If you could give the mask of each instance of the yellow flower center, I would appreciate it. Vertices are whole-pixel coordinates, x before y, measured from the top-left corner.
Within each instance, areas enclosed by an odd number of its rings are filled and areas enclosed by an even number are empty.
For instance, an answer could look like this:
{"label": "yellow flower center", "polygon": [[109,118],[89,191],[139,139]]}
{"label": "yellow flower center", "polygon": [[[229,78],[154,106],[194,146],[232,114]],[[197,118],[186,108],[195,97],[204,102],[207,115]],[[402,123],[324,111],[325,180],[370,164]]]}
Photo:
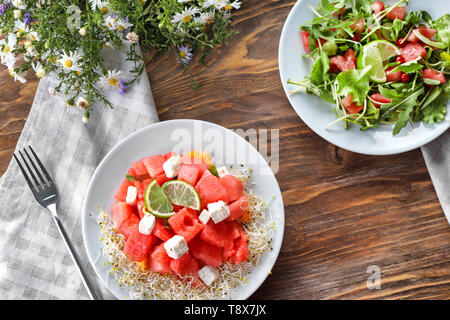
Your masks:
{"label": "yellow flower center", "polygon": [[191,18],[190,14],[189,16],[185,16],[183,19],[183,22],[186,23],[190,22],[192,18]]}
{"label": "yellow flower center", "polygon": [[73,65],[72,61],[71,60],[67,60],[65,61],[65,65],[67,68],[71,68]]}
{"label": "yellow flower center", "polygon": [[124,30],[124,27],[121,25],[119,25],[118,28],[121,32],[122,31]]}
{"label": "yellow flower center", "polygon": [[7,45],[4,49],[4,52],[7,53],[10,51],[10,47],[8,46]]}
{"label": "yellow flower center", "polygon": [[34,41],[35,40],[36,40],[35,36],[31,34],[30,36],[30,40]]}
{"label": "yellow flower center", "polygon": [[224,8],[227,10],[232,10],[233,7],[229,4]]}
{"label": "yellow flower center", "polygon": [[111,78],[108,82],[110,86],[116,86],[118,84],[118,80],[115,78]]}
{"label": "yellow flower center", "polygon": [[102,14],[104,14],[108,13],[109,10],[108,7],[105,6],[100,9],[100,10]]}
{"label": "yellow flower center", "polygon": [[186,55],[184,51],[180,51],[179,54],[181,58],[184,58]]}

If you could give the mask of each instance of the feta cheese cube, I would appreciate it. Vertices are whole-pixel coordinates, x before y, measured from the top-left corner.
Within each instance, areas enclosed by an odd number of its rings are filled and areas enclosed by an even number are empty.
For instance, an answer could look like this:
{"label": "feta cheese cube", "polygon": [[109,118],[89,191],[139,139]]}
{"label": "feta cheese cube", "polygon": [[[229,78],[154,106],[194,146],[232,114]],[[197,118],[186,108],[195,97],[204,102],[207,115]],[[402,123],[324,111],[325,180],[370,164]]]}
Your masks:
{"label": "feta cheese cube", "polygon": [[134,205],[136,204],[137,196],[137,188],[133,186],[128,186],[127,190],[126,201],[127,204]]}
{"label": "feta cheese cube", "polygon": [[198,275],[203,282],[207,285],[209,286],[219,277],[219,273],[218,269],[211,266],[205,265],[205,266],[201,268],[198,272]]}
{"label": "feta cheese cube", "polygon": [[218,174],[220,178],[225,177],[223,176],[229,175],[231,174],[227,168],[223,166],[218,168],[217,167]]}
{"label": "feta cheese cube", "polygon": [[178,235],[175,235],[164,243],[164,247],[169,257],[173,258],[174,259],[178,259],[182,256],[189,251],[189,249],[185,240],[182,236]]}
{"label": "feta cheese cube", "polygon": [[155,217],[151,214],[147,214],[140,220],[139,225],[139,232],[142,234],[146,235],[150,235],[155,225]]}
{"label": "feta cheese cube", "polygon": [[167,160],[163,163],[163,168],[165,173],[168,178],[172,178],[176,176],[178,173],[179,168],[180,166],[181,158],[179,155],[175,154],[176,155],[173,155]]}
{"label": "feta cheese cube", "polygon": [[220,201],[208,204],[207,207],[211,217],[216,224],[224,220],[230,216],[230,210],[227,204],[224,202],[220,200]]}
{"label": "feta cheese cube", "polygon": [[211,217],[211,216],[208,210],[204,209],[199,216],[199,220],[204,224],[206,225],[210,219]]}

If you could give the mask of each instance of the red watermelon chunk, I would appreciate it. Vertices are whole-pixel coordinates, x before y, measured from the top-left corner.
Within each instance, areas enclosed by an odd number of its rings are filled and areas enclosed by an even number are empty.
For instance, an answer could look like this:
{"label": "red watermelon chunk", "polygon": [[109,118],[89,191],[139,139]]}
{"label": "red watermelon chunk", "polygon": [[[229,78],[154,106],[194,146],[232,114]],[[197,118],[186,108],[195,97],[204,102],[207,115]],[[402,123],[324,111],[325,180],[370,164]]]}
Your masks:
{"label": "red watermelon chunk", "polygon": [[205,265],[209,265],[214,267],[218,267],[222,264],[223,248],[213,246],[203,241],[199,240],[193,240],[189,245],[189,249],[192,255],[197,259],[202,261]]}
{"label": "red watermelon chunk", "polygon": [[200,235],[200,239],[214,246],[219,247],[229,247],[233,245],[233,240],[240,236],[239,231],[235,226],[235,223],[229,222],[223,222],[216,224],[210,220],[205,226],[202,231]]}
{"label": "red watermelon chunk", "polygon": [[132,167],[135,171],[136,176],[134,177],[139,178],[145,176],[148,174],[147,170],[143,162],[142,161],[139,161],[132,163]]}
{"label": "red watermelon chunk", "polygon": [[229,202],[229,198],[227,190],[221,185],[219,178],[213,175],[207,169],[204,173],[201,179],[197,183],[195,187],[199,195],[202,206],[202,208],[206,208],[207,204],[221,200],[227,203]]}
{"label": "red watermelon chunk", "polygon": [[181,180],[186,182],[194,186],[197,182],[200,176],[201,168],[199,165],[189,164],[181,164],[178,173],[178,180]]}
{"label": "red watermelon chunk", "polygon": [[111,208],[111,216],[117,227],[120,227],[121,224],[132,215],[134,215],[135,214],[134,207],[124,202],[115,202]]}
{"label": "red watermelon chunk", "polygon": [[163,173],[158,175],[155,178],[155,179],[157,182],[159,186],[161,186],[166,182],[170,180],[172,180],[168,178],[165,173]]}
{"label": "red watermelon chunk", "polygon": [[130,234],[126,242],[123,250],[125,254],[129,256],[131,260],[139,262],[145,259],[148,253],[151,248],[156,242],[156,238],[152,234],[148,235],[144,235],[137,230]]}
{"label": "red watermelon chunk", "polygon": [[138,199],[143,199],[145,195],[145,191],[147,187],[154,179],[147,179],[141,182],[137,187],[137,193]]}
{"label": "red watermelon chunk", "polygon": [[139,199],[137,202],[137,207],[139,218],[142,219],[144,217],[145,213],[144,214],[145,205],[145,201],[143,199]]}
{"label": "red watermelon chunk", "polygon": [[159,245],[154,247],[150,252],[149,257],[149,265],[150,269],[154,272],[160,272],[158,273],[168,274],[172,273],[172,271],[170,267],[170,263],[171,259],[167,254],[162,242],[162,244]]}
{"label": "red watermelon chunk", "polygon": [[155,226],[153,230],[153,235],[154,235],[158,238],[163,241],[167,241],[168,240],[174,236],[174,232],[169,228],[166,227],[162,218],[157,218],[155,224]]}
{"label": "red watermelon chunk", "polygon": [[181,159],[181,165],[192,165],[198,167],[200,171],[199,176],[200,178],[204,173],[207,169],[208,169],[210,165],[205,163],[198,159],[193,157],[183,156]]}
{"label": "red watermelon chunk", "polygon": [[406,13],[407,9],[406,6],[400,6],[392,9],[386,16],[389,19],[393,21],[396,19],[403,20],[404,20]]}
{"label": "red watermelon chunk", "polygon": [[[430,39],[436,34],[437,30],[423,26],[413,29],[417,32],[418,32],[425,37],[429,39]],[[411,32],[406,39],[409,42],[418,42],[419,40],[419,38],[413,33],[415,32]]]}
{"label": "red watermelon chunk", "polygon": [[157,156],[152,156],[145,158],[141,160],[144,164],[148,172],[151,177],[155,177],[160,174],[164,172],[163,168],[163,164],[166,160],[164,156],[162,155],[155,155]]}
{"label": "red watermelon chunk", "polygon": [[424,58],[426,56],[427,52],[423,46],[418,43],[414,42],[410,43],[409,43],[401,49],[402,54],[401,52],[400,58],[401,56],[402,61],[406,62],[414,60],[420,57]]}
{"label": "red watermelon chunk", "polygon": [[[440,71],[428,68],[426,68],[423,72],[423,78],[435,80],[439,81],[440,85],[441,84],[445,83],[446,80],[444,75]],[[427,86],[429,86],[428,84]]]}
{"label": "red watermelon chunk", "polygon": [[191,256],[192,255],[188,252],[178,259],[172,259],[170,262],[170,267],[174,272],[183,276],[188,275],[192,275],[197,276],[197,273],[199,269],[199,266],[197,260]]}
{"label": "red watermelon chunk", "polygon": [[229,221],[237,219],[243,215],[246,211],[248,208],[249,203],[246,195],[243,195],[242,197],[230,204],[229,203],[230,215],[227,219],[227,221]]}
{"label": "red watermelon chunk", "polygon": [[122,223],[117,230],[120,233],[124,235],[126,239],[133,233],[137,231],[139,231],[139,224],[140,220],[136,215],[132,214],[129,218],[122,222]]}
{"label": "red watermelon chunk", "polygon": [[225,176],[219,179],[222,186],[227,190],[229,198],[229,201],[232,202],[238,199],[242,196],[243,192],[243,186],[242,182],[235,177],[231,175],[225,175]]}
{"label": "red watermelon chunk", "polygon": [[241,263],[247,261],[249,253],[247,245],[248,236],[243,229],[239,227],[239,232],[240,236],[236,239],[234,239],[232,246],[224,248],[223,257],[225,261],[229,260],[236,264]]}
{"label": "red watermelon chunk", "polygon": [[128,186],[133,185],[126,177],[122,182],[122,183],[114,197],[117,201],[124,202],[126,199],[127,192],[128,188]]}
{"label": "red watermelon chunk", "polygon": [[183,208],[183,209],[179,211],[168,219],[168,222],[173,231],[178,235],[183,236],[186,242],[188,242],[194,238],[204,227],[198,218],[196,213],[192,210],[187,208]]}

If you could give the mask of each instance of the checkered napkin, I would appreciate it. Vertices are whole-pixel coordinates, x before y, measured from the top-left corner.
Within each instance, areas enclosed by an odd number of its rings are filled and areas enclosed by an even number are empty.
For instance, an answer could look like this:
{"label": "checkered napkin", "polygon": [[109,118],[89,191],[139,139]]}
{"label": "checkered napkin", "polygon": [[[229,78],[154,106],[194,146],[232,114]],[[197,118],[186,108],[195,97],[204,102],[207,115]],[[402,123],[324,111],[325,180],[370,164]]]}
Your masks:
{"label": "checkered napkin", "polygon": [[441,205],[448,221],[450,224],[450,131],[446,131],[437,139],[421,148],[427,167],[429,173]]}
{"label": "checkered napkin", "polygon": [[[158,121],[158,117],[147,76],[144,72],[140,77],[139,81],[133,84],[124,96],[112,91],[105,94],[116,107],[113,111],[107,107],[97,106],[91,115],[90,124],[83,124],[81,120],[82,113],[64,112],[65,105],[62,99],[50,96],[49,88],[57,84],[54,79],[44,79],[40,81],[30,113],[16,148],[21,149],[26,146],[31,145],[41,159],[57,185],[60,197],[57,206],[58,214],[77,250],[89,275],[99,294],[106,298],[112,298],[91,267],[83,245],[81,217],[82,202],[91,177],[96,167],[109,150],[122,139],[139,128]],[[11,161],[10,165],[0,181],[0,299],[89,299],[76,269],[49,213],[39,207],[35,200],[15,162]],[[106,52],[105,56],[111,69],[129,70],[125,56],[114,52]]]}

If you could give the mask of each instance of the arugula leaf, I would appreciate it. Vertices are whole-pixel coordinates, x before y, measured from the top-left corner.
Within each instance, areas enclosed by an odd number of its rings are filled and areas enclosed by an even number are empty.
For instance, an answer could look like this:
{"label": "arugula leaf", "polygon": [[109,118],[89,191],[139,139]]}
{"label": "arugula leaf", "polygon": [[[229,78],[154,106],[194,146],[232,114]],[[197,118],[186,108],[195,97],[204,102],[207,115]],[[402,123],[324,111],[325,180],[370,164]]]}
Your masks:
{"label": "arugula leaf", "polygon": [[423,20],[430,24],[431,24],[433,19],[432,18],[431,16],[427,11],[423,10],[421,12],[421,16]]}
{"label": "arugula leaf", "polygon": [[421,109],[423,116],[423,121],[430,124],[442,122],[445,118],[447,111],[447,98],[443,89],[439,87],[434,87]]}
{"label": "arugula leaf", "polygon": [[131,181],[135,180],[139,182],[142,182],[133,176],[128,174],[127,173],[126,177],[128,181],[133,182]]}
{"label": "arugula leaf", "polygon": [[407,106],[408,107],[398,114],[398,119],[394,126],[393,133],[392,133],[394,136],[398,134],[407,124],[411,116],[412,110],[413,112],[414,105],[411,104]]}
{"label": "arugula leaf", "polygon": [[396,67],[392,70],[390,72],[402,71],[403,72],[408,74],[413,73],[423,68],[423,65],[418,63],[412,63],[414,64],[405,65],[407,64],[400,65]]}
{"label": "arugula leaf", "polygon": [[328,80],[328,72],[330,65],[330,61],[326,52],[321,52],[318,58],[312,68],[312,70],[309,76],[312,82],[313,83],[317,85],[323,84],[325,80]]}
{"label": "arugula leaf", "polygon": [[448,14],[446,14],[442,16],[433,23],[434,28],[437,29],[437,34],[440,41],[444,43],[449,47],[450,45],[450,14],[446,13]]}
{"label": "arugula leaf", "polygon": [[353,93],[354,100],[356,103],[361,105],[370,89],[369,80],[369,76],[372,66],[368,66],[361,70],[359,69],[353,69],[342,72],[336,77],[337,85],[338,83],[337,93],[341,96],[347,96]]}

